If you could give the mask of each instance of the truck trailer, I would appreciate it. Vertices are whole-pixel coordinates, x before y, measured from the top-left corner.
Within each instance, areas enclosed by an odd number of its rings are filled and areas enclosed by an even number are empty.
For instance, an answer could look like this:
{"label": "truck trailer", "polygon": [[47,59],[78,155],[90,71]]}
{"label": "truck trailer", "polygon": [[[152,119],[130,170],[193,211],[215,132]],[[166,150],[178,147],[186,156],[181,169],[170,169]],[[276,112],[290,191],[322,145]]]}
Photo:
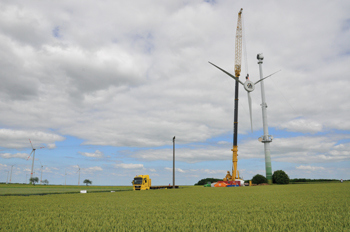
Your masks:
{"label": "truck trailer", "polygon": [[[132,182],[133,186],[133,190],[141,190],[158,189],[170,189],[174,187],[172,185],[166,186],[168,185],[160,186],[152,186],[151,184],[151,180],[149,177],[149,175],[137,175]],[[175,186],[175,188],[178,188],[178,186]]]}

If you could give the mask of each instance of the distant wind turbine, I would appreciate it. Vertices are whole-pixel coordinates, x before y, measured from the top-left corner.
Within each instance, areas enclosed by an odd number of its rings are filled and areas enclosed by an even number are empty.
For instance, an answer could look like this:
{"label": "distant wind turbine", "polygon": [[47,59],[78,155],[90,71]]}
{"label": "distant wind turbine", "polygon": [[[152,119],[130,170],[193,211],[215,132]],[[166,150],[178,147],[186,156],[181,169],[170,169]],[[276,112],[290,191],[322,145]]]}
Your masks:
{"label": "distant wind turbine", "polygon": [[[34,148],[30,139],[29,139],[32,149],[32,151],[27,159],[27,161],[30,157],[32,153],[33,154],[32,165],[31,170],[31,174],[30,178],[34,177],[33,176],[34,161],[35,157],[35,152],[36,148]],[[41,149],[45,147],[43,147],[38,148]]]}
{"label": "distant wind turbine", "polygon": [[11,183],[12,177],[12,170],[14,165],[12,165],[11,168],[10,181],[9,183]]}
{"label": "distant wind turbine", "polygon": [[76,172],[79,172],[78,185],[80,185],[80,170],[81,170],[79,166],[80,165],[76,165],[78,166],[78,171]]}
{"label": "distant wind turbine", "polygon": [[42,164],[39,160],[41,167],[41,175],[40,184],[42,184],[42,179],[43,167],[47,165],[42,165]]}

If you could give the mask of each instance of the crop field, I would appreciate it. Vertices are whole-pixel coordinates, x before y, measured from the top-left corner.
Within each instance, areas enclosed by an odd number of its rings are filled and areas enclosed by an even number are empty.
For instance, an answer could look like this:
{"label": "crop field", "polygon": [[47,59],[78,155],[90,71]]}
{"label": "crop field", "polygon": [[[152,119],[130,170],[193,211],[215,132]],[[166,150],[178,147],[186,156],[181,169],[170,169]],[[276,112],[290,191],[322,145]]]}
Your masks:
{"label": "crop field", "polygon": [[4,196],[9,195],[13,196],[16,195],[20,196],[21,195],[40,195],[47,194],[70,193],[78,193],[82,190],[86,190],[90,192],[108,192],[113,191],[132,190],[132,186],[78,186],[74,186],[66,185],[68,186],[56,185],[36,185],[36,186],[24,184],[0,184],[0,196]]}
{"label": "crop field", "polygon": [[0,196],[0,231],[350,231],[350,183],[331,183],[331,184],[254,186],[254,187],[220,188],[188,187],[172,190],[127,191],[111,192],[99,192],[83,194],[65,194],[18,196]]}

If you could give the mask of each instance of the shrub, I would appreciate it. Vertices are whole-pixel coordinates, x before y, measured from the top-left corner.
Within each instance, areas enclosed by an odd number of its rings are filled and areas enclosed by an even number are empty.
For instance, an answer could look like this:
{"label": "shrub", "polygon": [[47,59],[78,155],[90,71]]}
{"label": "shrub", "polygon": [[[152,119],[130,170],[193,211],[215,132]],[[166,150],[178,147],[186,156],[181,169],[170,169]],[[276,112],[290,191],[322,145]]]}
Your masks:
{"label": "shrub", "polygon": [[255,175],[252,179],[252,183],[254,184],[258,184],[267,183],[267,181],[266,177],[265,177],[262,175],[259,174]]}
{"label": "shrub", "polygon": [[280,184],[289,184],[289,182],[290,180],[288,175],[282,170],[278,170],[274,172],[272,176],[273,182],[273,183]]}
{"label": "shrub", "polygon": [[208,183],[208,182],[213,183],[218,181],[222,181],[222,179],[214,178],[204,178],[206,179],[202,179],[195,184],[196,185],[204,185]]}

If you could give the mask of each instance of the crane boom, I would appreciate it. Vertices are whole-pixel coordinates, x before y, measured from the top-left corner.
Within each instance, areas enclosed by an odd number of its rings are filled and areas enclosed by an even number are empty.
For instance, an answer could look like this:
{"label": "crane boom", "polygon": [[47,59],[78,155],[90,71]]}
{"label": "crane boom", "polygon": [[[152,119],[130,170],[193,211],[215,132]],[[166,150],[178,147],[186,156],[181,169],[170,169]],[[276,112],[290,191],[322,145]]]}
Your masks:
{"label": "crane boom", "polygon": [[240,76],[241,68],[242,50],[242,22],[241,17],[243,9],[242,7],[240,11],[238,14],[238,18],[236,31],[235,50],[235,76],[238,78]]}
{"label": "crane boom", "polygon": [[242,7],[238,14],[238,18],[236,31],[235,50],[235,75],[237,79],[236,78],[235,85],[235,91],[234,114],[234,120],[233,143],[233,149],[230,150],[233,152],[232,163],[233,161],[232,170],[232,176],[230,176],[229,171],[224,180],[231,180],[233,181],[237,179],[240,179],[239,172],[237,169],[238,155],[238,147],[237,143],[238,131],[238,111],[239,89],[239,78],[241,70],[242,47],[242,22],[241,17],[243,9]]}

